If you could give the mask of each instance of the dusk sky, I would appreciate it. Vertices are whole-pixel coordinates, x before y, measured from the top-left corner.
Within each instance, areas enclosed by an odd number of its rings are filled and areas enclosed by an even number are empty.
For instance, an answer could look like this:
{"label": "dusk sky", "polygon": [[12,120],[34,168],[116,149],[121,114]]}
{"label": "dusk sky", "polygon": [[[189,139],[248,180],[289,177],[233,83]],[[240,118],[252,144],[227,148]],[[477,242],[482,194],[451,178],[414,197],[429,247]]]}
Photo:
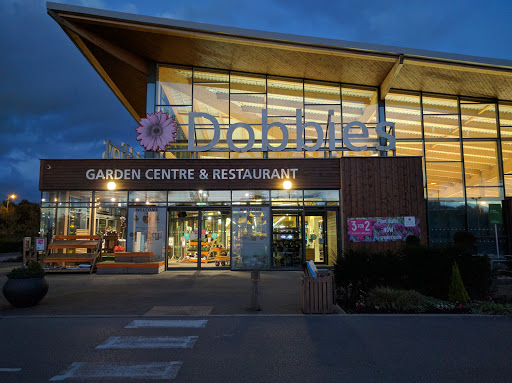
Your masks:
{"label": "dusk sky", "polygon": [[[0,123],[2,138],[0,142],[0,162],[2,173],[0,180],[0,200],[6,199],[8,194],[15,193],[19,196],[16,203],[23,199],[38,202],[39,159],[54,158],[100,158],[105,148],[103,141],[108,139],[118,144],[125,141],[139,151],[142,149],[135,140],[137,124],[58,25],[46,12],[46,2],[39,0],[0,0]],[[155,0],[133,1],[109,0],[67,0],[62,3],[110,10],[244,28],[439,51],[512,60],[512,4],[511,0],[467,1],[434,0],[430,1],[333,1],[275,0],[245,1],[227,0],[211,1]]]}

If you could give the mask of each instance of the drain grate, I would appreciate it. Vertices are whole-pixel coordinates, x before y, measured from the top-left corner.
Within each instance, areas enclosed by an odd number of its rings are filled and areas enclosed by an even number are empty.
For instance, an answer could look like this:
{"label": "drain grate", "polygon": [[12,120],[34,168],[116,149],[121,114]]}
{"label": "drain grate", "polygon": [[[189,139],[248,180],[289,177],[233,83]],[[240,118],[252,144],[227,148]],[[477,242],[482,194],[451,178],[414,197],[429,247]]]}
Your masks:
{"label": "drain grate", "polygon": [[214,306],[155,306],[143,315],[145,316],[161,316],[178,315],[201,316],[209,315],[213,311]]}

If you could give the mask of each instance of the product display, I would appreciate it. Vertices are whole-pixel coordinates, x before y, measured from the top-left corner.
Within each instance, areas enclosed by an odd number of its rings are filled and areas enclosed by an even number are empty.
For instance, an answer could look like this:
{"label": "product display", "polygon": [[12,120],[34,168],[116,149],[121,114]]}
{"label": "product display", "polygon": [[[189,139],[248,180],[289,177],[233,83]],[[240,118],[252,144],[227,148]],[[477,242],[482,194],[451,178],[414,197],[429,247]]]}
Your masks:
{"label": "product display", "polygon": [[275,266],[288,266],[292,267],[301,265],[301,250],[302,242],[300,236],[300,232],[298,228],[286,228],[284,229],[274,229],[273,234],[273,255]]}
{"label": "product display", "polygon": [[[229,255],[226,250],[222,245],[217,239],[212,239],[207,237],[201,239],[201,263],[205,263],[214,262],[216,266],[223,265],[221,266],[229,265]],[[198,249],[198,241],[190,241],[187,249],[185,259],[186,262],[197,262],[199,252]],[[222,255],[223,252],[226,255]]]}

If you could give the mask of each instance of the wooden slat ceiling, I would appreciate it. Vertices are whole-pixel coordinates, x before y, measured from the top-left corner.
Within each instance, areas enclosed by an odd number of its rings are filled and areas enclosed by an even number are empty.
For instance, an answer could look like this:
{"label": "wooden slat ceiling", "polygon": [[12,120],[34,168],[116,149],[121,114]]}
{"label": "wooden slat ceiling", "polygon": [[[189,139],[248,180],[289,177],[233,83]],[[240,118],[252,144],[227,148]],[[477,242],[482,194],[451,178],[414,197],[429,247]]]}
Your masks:
{"label": "wooden slat ceiling", "polygon": [[353,49],[260,38],[249,36],[217,33],[206,30],[178,28],[162,24],[153,24],[127,19],[125,14],[120,18],[77,12],[82,7],[74,7],[72,11],[49,7],[49,13],[61,26],[136,119],[145,114],[146,63],[156,62],[192,66],[328,81],[407,90],[512,100],[512,67],[500,67],[475,63],[474,64],[381,52],[371,52]]}

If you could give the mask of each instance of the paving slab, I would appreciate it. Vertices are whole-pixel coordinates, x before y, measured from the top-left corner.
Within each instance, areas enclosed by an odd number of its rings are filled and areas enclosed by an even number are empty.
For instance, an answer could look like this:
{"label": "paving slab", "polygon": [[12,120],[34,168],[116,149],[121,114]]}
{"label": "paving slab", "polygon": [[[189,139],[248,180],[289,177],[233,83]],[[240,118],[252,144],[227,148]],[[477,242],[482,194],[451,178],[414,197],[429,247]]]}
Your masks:
{"label": "paving slab", "polygon": [[[302,272],[292,271],[277,271],[261,272],[260,287],[260,299],[262,310],[258,312],[250,311],[251,287],[251,273],[225,270],[170,270],[157,275],[112,275],[59,273],[46,275],[50,286],[46,297],[35,307],[19,309],[13,307],[0,295],[0,316],[23,315],[143,315],[158,307],[167,307],[170,312],[175,312],[176,307],[213,307],[210,315],[259,314],[301,314],[300,300],[301,278]],[[5,274],[20,263],[0,263],[0,286],[7,280]]]}

